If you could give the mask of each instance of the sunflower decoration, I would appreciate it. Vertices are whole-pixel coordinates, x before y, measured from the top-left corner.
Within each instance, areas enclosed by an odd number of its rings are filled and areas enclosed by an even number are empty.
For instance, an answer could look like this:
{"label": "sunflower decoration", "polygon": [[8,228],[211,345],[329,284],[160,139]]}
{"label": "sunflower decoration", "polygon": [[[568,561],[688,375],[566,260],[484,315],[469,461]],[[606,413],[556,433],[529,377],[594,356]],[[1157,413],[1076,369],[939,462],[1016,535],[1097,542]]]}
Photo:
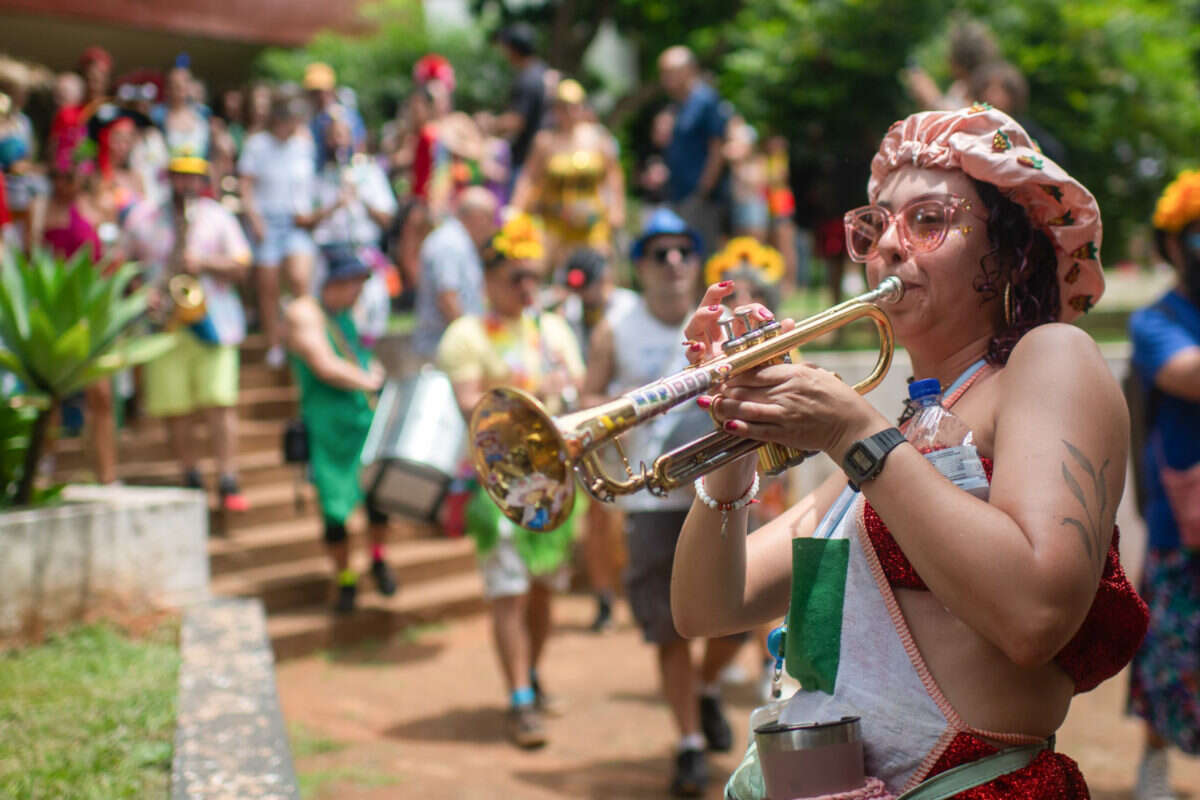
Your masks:
{"label": "sunflower decoration", "polygon": [[523,213],[517,213],[508,218],[500,229],[491,239],[486,247],[487,263],[493,263],[500,260],[518,261],[525,260],[538,260],[544,257],[544,248],[541,230],[536,220],[530,215]]}
{"label": "sunflower decoration", "polygon": [[1190,223],[1200,218],[1200,170],[1184,170],[1166,188],[1157,203],[1153,218],[1153,227],[1177,235]]}
{"label": "sunflower decoration", "polygon": [[713,255],[708,261],[705,268],[705,280],[708,285],[731,278],[748,277],[755,283],[773,285],[782,280],[785,270],[782,256],[776,249],[760,243],[752,237],[737,237],[729,241],[724,248]]}

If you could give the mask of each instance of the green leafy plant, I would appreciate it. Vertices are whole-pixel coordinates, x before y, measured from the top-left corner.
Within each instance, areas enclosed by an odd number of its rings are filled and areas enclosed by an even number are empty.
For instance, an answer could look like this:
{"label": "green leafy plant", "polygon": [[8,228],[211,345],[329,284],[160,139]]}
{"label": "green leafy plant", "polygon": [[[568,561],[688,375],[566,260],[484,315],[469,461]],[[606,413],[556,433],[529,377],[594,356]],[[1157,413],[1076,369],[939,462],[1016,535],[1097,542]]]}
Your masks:
{"label": "green leafy plant", "polygon": [[[13,416],[6,412],[13,434],[5,438],[5,462],[13,459],[17,441],[27,439],[11,500],[0,481],[0,504],[26,505],[39,498],[34,491],[36,468],[47,440],[52,411],[62,399],[115,372],[159,357],[174,345],[173,334],[130,335],[131,328],[147,310],[147,290],[127,291],[138,270],[132,263],[102,272],[85,248],[69,259],[57,258],[41,250],[29,255],[8,252],[0,264],[0,369],[13,373],[24,386],[24,405],[35,409],[30,422],[27,411]],[[25,438],[16,433],[22,423],[30,426]]]}

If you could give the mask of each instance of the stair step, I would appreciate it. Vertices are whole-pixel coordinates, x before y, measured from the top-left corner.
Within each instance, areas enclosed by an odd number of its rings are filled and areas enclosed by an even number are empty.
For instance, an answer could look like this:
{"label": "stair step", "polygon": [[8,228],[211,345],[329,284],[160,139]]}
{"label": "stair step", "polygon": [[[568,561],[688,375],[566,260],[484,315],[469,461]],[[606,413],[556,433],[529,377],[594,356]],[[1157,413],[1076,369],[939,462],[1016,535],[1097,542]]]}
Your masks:
{"label": "stair step", "polygon": [[292,385],[249,388],[240,390],[238,400],[239,418],[245,420],[280,420],[298,416],[298,389]]}
{"label": "stair step", "polygon": [[277,369],[261,363],[241,363],[239,371],[239,389],[242,390],[269,387],[286,386],[291,384],[291,370],[286,368]]}
{"label": "stair step", "polygon": [[[157,461],[174,461],[168,445],[165,427],[160,421],[147,419],[118,432],[118,464]],[[238,427],[238,454],[280,450],[285,421],[281,419],[241,420]],[[67,470],[90,467],[88,455],[92,446],[86,436],[60,438],[54,442],[53,449],[56,469]],[[194,428],[197,445],[210,452],[207,424],[200,422]]]}
{"label": "stair step", "polygon": [[[242,570],[217,576],[212,581],[213,594],[258,597],[270,613],[310,604],[319,603],[328,597],[331,587],[332,568],[328,556],[321,555],[310,558]],[[387,555],[402,592],[417,585],[451,575],[473,572],[475,564],[473,543],[466,539],[413,540],[391,550]],[[363,589],[370,585],[370,580],[364,576]]]}
{"label": "stair step", "polygon": [[[215,576],[231,572],[315,557],[326,553],[322,537],[323,523],[316,514],[235,531],[231,536],[210,537],[208,547],[211,574]],[[402,519],[392,519],[388,536],[389,546],[406,548],[412,546],[414,540],[440,538],[434,528]],[[352,548],[365,538],[366,523],[363,513],[353,514],[348,523]]]}
{"label": "stair step", "polygon": [[367,639],[389,636],[408,626],[476,613],[485,607],[482,579],[476,569],[466,573],[412,586],[402,586],[395,597],[384,598],[370,592],[359,597],[359,609],[350,615],[338,616],[330,612],[328,601],[270,615],[267,621],[267,629],[277,660],[299,657],[324,648],[349,646]]}
{"label": "stair step", "polygon": [[[285,482],[243,487],[243,493],[249,505],[248,510],[241,512],[226,512],[219,505],[215,494],[210,497],[210,518],[213,529],[223,536],[237,536],[239,532],[278,522],[307,518],[320,518],[320,513],[315,491],[310,483]],[[303,501],[303,508],[298,510],[296,501],[297,493]]]}

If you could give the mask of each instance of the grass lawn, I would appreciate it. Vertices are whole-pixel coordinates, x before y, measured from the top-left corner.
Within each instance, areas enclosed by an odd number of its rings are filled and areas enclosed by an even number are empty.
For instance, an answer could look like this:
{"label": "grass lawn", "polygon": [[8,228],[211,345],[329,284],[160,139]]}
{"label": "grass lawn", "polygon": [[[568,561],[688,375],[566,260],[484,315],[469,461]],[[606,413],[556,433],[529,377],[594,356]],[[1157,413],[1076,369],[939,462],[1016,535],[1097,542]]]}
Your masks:
{"label": "grass lawn", "polygon": [[147,637],[131,639],[107,624],[82,626],[37,646],[0,654],[0,797],[34,800],[65,798],[76,800],[159,797],[167,796],[176,716],[177,677],[179,666],[176,625],[164,625]]}

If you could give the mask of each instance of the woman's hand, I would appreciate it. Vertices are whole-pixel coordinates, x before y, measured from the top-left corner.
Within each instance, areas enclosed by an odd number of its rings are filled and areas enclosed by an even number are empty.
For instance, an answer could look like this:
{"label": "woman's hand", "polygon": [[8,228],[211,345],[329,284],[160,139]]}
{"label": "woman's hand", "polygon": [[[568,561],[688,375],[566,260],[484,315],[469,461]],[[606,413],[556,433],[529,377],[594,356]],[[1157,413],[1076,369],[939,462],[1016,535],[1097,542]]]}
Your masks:
{"label": "woman's hand", "polygon": [[[727,432],[755,440],[775,442],[796,449],[825,451],[838,463],[853,442],[887,427],[887,421],[851,387],[831,372],[806,364],[776,364],[747,371],[723,383],[709,395],[698,398],[698,405],[709,410]],[[717,321],[727,312],[720,302],[736,290],[731,280],[708,286],[700,307],[685,326],[689,361],[694,364],[708,361],[723,354],[722,345],[726,338]],[[772,311],[759,304],[750,304],[736,308],[737,313],[748,312],[760,326],[773,320]],[[793,330],[794,321],[787,319],[780,321],[784,331]],[[745,333],[739,320],[735,325],[735,335]]]}
{"label": "woman's hand", "polygon": [[853,442],[888,426],[887,421],[850,386],[833,373],[811,364],[771,364],[733,377],[722,385],[711,401],[710,410],[726,431],[743,437],[780,444],[798,450],[819,450],[828,453],[837,464]]}

